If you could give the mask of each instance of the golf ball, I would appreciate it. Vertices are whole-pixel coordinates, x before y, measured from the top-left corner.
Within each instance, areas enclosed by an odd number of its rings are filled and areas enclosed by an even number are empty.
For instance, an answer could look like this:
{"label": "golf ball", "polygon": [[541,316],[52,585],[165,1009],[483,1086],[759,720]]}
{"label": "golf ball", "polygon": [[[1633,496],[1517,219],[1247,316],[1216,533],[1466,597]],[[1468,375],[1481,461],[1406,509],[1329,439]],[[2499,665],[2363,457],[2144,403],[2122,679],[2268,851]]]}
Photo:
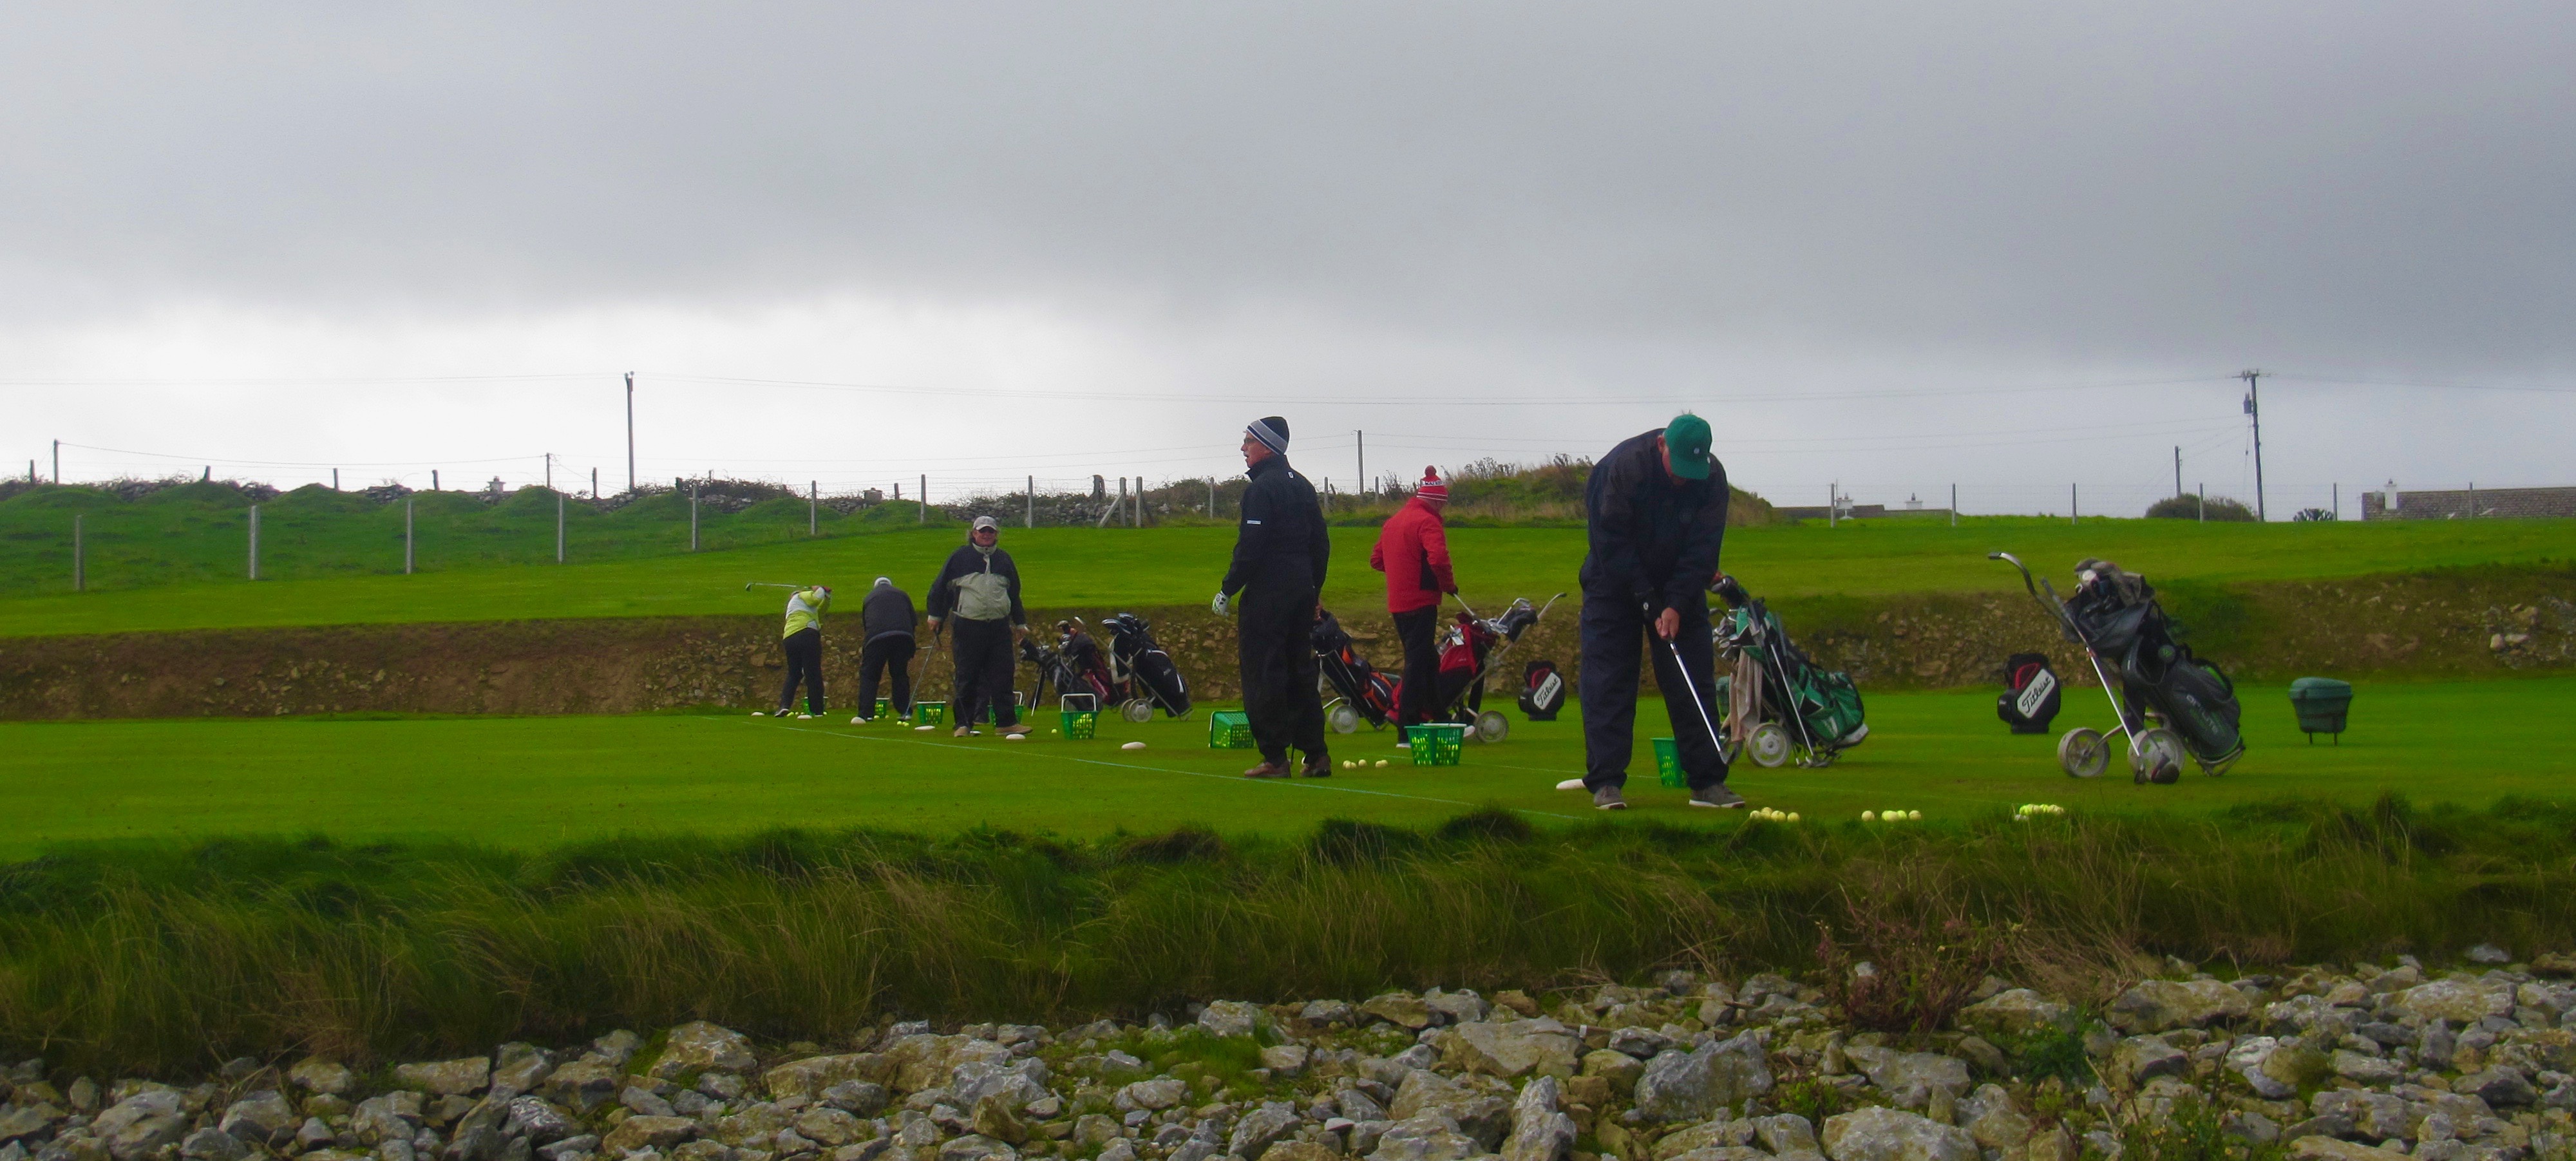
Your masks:
{"label": "golf ball", "polygon": [[1789,812],[1786,820],[1793,823],[1801,821],[1801,815],[1797,812]]}
{"label": "golf ball", "polygon": [[1146,748],[1146,743],[1139,741],[1133,741],[1122,744],[1121,749],[1130,751],[1137,750],[1141,750]]}
{"label": "golf ball", "polygon": [[1388,761],[1384,759],[1378,759],[1374,764],[1376,768],[1384,768],[1388,766]]}
{"label": "golf ball", "polygon": [[1922,812],[1918,810],[1908,812],[1907,817],[1909,821],[1921,821],[1923,817]]}
{"label": "golf ball", "polygon": [[1861,814],[1861,821],[1866,823],[1876,821],[1876,814],[1874,811],[1864,810]]}

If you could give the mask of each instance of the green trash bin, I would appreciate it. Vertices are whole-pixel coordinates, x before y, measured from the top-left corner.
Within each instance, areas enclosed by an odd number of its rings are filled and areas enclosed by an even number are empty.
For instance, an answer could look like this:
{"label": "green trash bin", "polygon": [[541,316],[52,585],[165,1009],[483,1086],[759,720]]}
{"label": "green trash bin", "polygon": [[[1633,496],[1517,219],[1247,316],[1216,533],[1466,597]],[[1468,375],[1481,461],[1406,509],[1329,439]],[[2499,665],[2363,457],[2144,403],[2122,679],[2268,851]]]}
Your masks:
{"label": "green trash bin", "polygon": [[2307,735],[2311,745],[2317,732],[2333,736],[2339,746],[2339,736],[2346,728],[2353,687],[2347,682],[2329,678],[2305,677],[2293,681],[2290,696],[2300,729]]}

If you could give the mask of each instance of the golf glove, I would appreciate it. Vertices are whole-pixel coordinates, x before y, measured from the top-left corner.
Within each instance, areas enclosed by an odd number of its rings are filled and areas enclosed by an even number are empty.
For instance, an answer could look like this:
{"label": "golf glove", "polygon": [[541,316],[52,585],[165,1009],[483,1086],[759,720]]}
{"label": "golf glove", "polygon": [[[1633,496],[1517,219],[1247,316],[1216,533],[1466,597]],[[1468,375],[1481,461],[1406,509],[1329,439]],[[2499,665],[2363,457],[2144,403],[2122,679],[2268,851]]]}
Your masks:
{"label": "golf glove", "polygon": [[1227,595],[1220,591],[1213,599],[1210,607],[1215,614],[1221,616],[1230,615],[1231,603]]}

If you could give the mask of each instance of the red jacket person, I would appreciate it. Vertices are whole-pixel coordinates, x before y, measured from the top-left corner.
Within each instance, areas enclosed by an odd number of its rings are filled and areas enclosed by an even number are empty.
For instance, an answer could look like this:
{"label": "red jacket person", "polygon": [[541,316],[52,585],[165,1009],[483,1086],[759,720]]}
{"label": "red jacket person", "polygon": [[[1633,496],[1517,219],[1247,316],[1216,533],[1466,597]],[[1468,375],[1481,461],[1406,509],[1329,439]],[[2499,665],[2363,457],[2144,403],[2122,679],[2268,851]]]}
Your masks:
{"label": "red jacket person", "polygon": [[1405,655],[1398,709],[1399,745],[1409,744],[1408,727],[1431,720],[1439,708],[1437,695],[1439,656],[1435,642],[1442,595],[1457,593],[1442,516],[1449,495],[1435,468],[1428,467],[1413,497],[1383,525],[1369,564],[1387,576],[1387,605]]}

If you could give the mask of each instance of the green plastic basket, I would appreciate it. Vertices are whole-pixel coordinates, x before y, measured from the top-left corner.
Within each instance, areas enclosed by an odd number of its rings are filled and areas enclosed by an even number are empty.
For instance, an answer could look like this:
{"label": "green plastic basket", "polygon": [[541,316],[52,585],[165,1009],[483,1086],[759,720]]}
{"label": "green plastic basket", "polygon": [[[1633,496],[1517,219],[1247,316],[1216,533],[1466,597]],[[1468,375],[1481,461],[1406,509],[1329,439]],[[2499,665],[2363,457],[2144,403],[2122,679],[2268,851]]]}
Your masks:
{"label": "green plastic basket", "polygon": [[940,725],[945,723],[947,703],[942,701],[916,701],[914,718],[916,725]]}
{"label": "green plastic basket", "polygon": [[889,698],[880,697],[875,700],[873,717],[881,719],[887,716],[890,711],[891,703]]}
{"label": "green plastic basket", "polygon": [[1252,749],[1254,745],[1247,714],[1239,711],[1217,711],[1210,714],[1209,745],[1211,749]]}
{"label": "green plastic basket", "polygon": [[1426,723],[1408,727],[1408,737],[1413,764],[1417,766],[1456,766],[1460,764],[1466,726],[1455,723]]}
{"label": "green plastic basket", "polygon": [[1061,730],[1065,740],[1090,740],[1094,738],[1098,716],[1098,710],[1076,711],[1060,711]]}
{"label": "green plastic basket", "polygon": [[1676,741],[1672,738],[1655,738],[1651,740],[1654,751],[1660,784],[1667,788],[1683,788],[1688,784],[1679,759]]}

